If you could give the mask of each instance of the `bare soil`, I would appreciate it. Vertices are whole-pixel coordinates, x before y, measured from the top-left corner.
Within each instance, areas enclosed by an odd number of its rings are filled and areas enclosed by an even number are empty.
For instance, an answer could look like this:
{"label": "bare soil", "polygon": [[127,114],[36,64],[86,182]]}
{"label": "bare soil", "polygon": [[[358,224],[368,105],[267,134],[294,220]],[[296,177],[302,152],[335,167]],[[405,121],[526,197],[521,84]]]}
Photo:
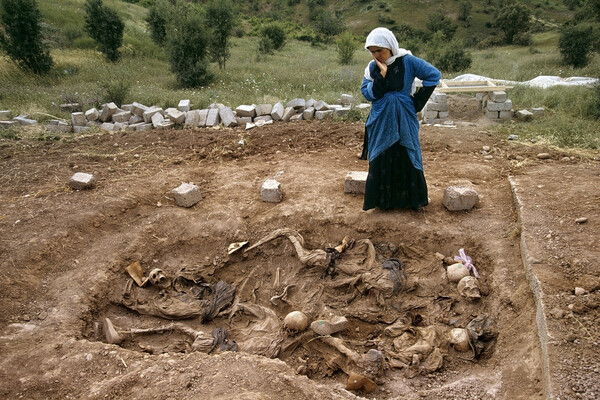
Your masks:
{"label": "bare soil", "polygon": [[[346,172],[368,170],[367,162],[358,159],[365,125],[325,121],[279,123],[252,129],[206,129],[92,134],[66,141],[0,140],[0,274],[3,282],[0,310],[0,397],[9,399],[130,398],[272,399],[423,398],[469,399],[596,398],[600,395],[598,380],[599,295],[598,240],[600,163],[592,158],[532,144],[503,140],[488,133],[489,125],[469,97],[451,96],[451,116],[457,127],[422,126],[421,139],[430,204],[421,210],[362,211],[362,196],[343,193]],[[185,334],[172,329],[163,333],[128,335],[126,330],[166,327],[173,321],[139,313],[123,305],[123,291],[131,279],[124,269],[137,260],[146,276],[157,267],[171,277],[183,275],[210,285],[222,280],[235,287],[235,298],[214,319],[186,318],[175,323],[210,337],[215,328],[224,328],[240,351],[199,351]],[[322,267],[302,264],[291,241],[282,236],[247,252],[227,253],[230,243],[246,241],[251,245],[282,227],[301,234],[307,251],[337,247],[345,237],[373,242],[378,266],[389,257],[402,260],[408,285],[397,295],[387,296],[362,273],[360,285],[342,285],[345,274],[327,275]],[[489,317],[498,336],[477,359],[452,349],[447,343],[438,344],[444,363],[433,371],[423,368],[426,360],[417,355],[402,367],[392,360],[406,348],[385,329],[402,320],[410,321],[404,331],[413,338],[424,329],[464,327],[476,317]],[[455,257],[463,247],[481,275],[482,299],[467,301],[446,278],[442,256]],[[293,310],[303,311],[311,321],[345,315],[349,328],[332,336],[345,346],[346,354],[310,330],[297,334],[283,329],[283,318]],[[549,337],[539,338],[535,301],[522,258],[522,232],[546,297],[541,317],[548,319]],[[448,212],[442,202],[445,187],[467,183],[478,191],[481,202],[470,212]],[[184,181],[199,185],[203,199],[191,208],[176,207],[170,192]],[[262,306],[274,313],[278,329],[252,330],[268,318],[230,311],[238,305]],[[363,357],[372,348],[383,352],[382,371],[367,371],[351,359],[350,353]],[[261,202],[260,187],[267,178],[280,181],[284,194],[282,203]],[[72,191],[66,185],[74,172],[92,173],[98,181],[94,190]],[[375,391],[345,390],[350,371],[370,377],[377,385]],[[124,339],[120,344],[107,344],[105,318],[109,318]],[[518,181],[524,211],[520,221],[508,177]],[[249,345],[250,336],[279,346],[275,355]],[[337,261],[338,266],[361,255],[351,249]],[[582,286],[586,294],[574,296],[575,286]],[[155,287],[137,288],[162,296]],[[287,297],[273,299],[289,286]],[[542,151],[550,154],[549,160],[536,157]]]}

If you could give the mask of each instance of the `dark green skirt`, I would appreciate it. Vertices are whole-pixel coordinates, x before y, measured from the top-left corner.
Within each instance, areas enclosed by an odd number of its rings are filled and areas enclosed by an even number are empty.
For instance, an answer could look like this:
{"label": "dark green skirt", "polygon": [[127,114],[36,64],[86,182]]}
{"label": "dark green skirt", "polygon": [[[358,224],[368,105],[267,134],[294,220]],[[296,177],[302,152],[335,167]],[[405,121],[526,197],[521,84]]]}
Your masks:
{"label": "dark green skirt", "polygon": [[423,171],[416,169],[411,162],[405,147],[397,142],[383,152],[369,164],[369,169],[364,200],[363,210],[378,208],[383,210],[397,208],[410,208],[416,210],[427,205],[428,201],[427,187]]}

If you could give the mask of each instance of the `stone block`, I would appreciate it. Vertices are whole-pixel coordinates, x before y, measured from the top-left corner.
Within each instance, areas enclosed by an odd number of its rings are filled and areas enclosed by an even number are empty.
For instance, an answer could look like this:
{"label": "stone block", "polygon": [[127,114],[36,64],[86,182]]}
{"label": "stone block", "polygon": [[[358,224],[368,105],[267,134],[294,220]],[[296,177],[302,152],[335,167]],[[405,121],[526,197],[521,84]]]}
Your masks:
{"label": "stone block", "polygon": [[11,116],[12,112],[9,110],[0,110],[0,118],[5,119],[9,119]]}
{"label": "stone block", "polygon": [[128,123],[132,115],[130,111],[124,111],[117,113],[113,114],[112,119],[113,122],[118,123]]}
{"label": "stone block", "polygon": [[99,111],[95,108],[91,108],[85,112],[85,116],[88,121],[96,121],[99,119],[100,115]]}
{"label": "stone block", "polygon": [[111,121],[112,115],[116,113],[118,109],[117,105],[113,102],[108,103],[104,104],[100,113],[100,118],[99,116],[100,121],[105,122]]}
{"label": "stone block", "polygon": [[485,113],[486,118],[491,119],[499,119],[499,111],[492,111],[486,110]]}
{"label": "stone block", "polygon": [[36,125],[37,123],[37,121],[29,118],[25,115],[20,115],[12,119],[21,125],[26,126]]}
{"label": "stone block", "polygon": [[211,103],[210,105],[209,103],[208,109],[212,109],[214,108],[219,109],[223,107],[225,107],[225,105],[221,103]]}
{"label": "stone block", "polygon": [[310,120],[314,119],[315,110],[314,107],[310,107],[306,109],[305,109],[302,114],[304,120]]}
{"label": "stone block", "polygon": [[278,181],[270,179],[264,182],[261,188],[260,192],[262,201],[266,202],[277,203],[282,202],[283,195],[281,185]]}
{"label": "stone block", "polygon": [[144,122],[148,123],[152,122],[152,118],[156,113],[160,114],[164,119],[164,111],[161,107],[151,106],[144,111],[142,117],[143,115]]}
{"label": "stone block", "polygon": [[135,125],[137,126],[135,127],[136,131],[144,131],[153,129],[153,124],[151,123],[140,123]]}
{"label": "stone block", "polygon": [[305,99],[301,98],[297,98],[293,99],[286,104],[286,107],[291,107],[296,109],[299,108],[304,108],[306,107],[306,103]]}
{"label": "stone block", "polygon": [[188,99],[184,99],[186,100],[181,100],[179,101],[177,109],[182,112],[186,112],[190,111],[190,100]]}
{"label": "stone block", "polygon": [[73,132],[77,134],[85,132],[90,130],[90,127],[88,126],[74,126],[73,128]]}
{"label": "stone block", "polygon": [[[251,123],[253,122],[253,118],[249,117],[236,117],[237,126],[246,126],[247,123]],[[265,117],[264,115],[263,117]],[[269,117],[270,119],[270,116]]]}
{"label": "stone block", "polygon": [[326,102],[319,100],[314,105],[315,111],[325,111],[329,110],[329,106]]}
{"label": "stone block", "polygon": [[114,122],[114,131],[125,131],[128,126],[128,123]]}
{"label": "stone block", "polygon": [[480,92],[476,94],[476,99],[479,101],[487,101],[489,97],[489,94],[486,92]]}
{"label": "stone block", "polygon": [[132,114],[137,115],[143,117],[144,112],[148,110],[149,107],[146,106],[140,103],[134,102],[133,101],[131,110],[130,110]]}
{"label": "stone block", "polygon": [[167,119],[166,119],[162,121],[164,122],[159,123],[156,127],[157,129],[162,130],[169,129],[175,126],[175,124],[171,121]]}
{"label": "stone block", "polygon": [[206,120],[206,126],[208,127],[212,127],[218,125],[220,121],[219,110],[218,108],[209,108]]}
{"label": "stone block", "polygon": [[445,102],[440,102],[428,101],[426,105],[427,112],[428,111],[448,111],[449,109],[448,104]]}
{"label": "stone block", "polygon": [[60,111],[71,112],[77,112],[81,110],[81,105],[78,103],[64,103],[59,106]]}
{"label": "stone block", "polygon": [[511,100],[507,100],[504,102],[498,102],[488,101],[487,104],[486,109],[489,111],[508,111],[512,109],[512,102]]}
{"label": "stone block", "polygon": [[120,106],[121,110],[126,111],[127,111],[131,112],[133,108],[133,104],[124,104]]}
{"label": "stone block", "polygon": [[131,116],[128,122],[130,126],[131,125],[138,124],[140,123],[143,123],[144,121],[143,117],[142,117],[138,115],[131,115]]}
{"label": "stone block", "polygon": [[365,194],[366,183],[368,172],[364,171],[349,171],[346,175],[344,183],[344,193],[361,194]]}
{"label": "stone block", "polygon": [[479,203],[479,196],[476,190],[468,186],[452,186],[446,188],[443,195],[443,205],[450,211],[469,211]]}
{"label": "stone block", "polygon": [[186,116],[184,125],[187,129],[188,128],[198,127],[200,122],[200,110],[192,110],[188,111]]}
{"label": "stone block", "polygon": [[18,122],[16,121],[0,121],[0,128],[2,128],[6,129],[11,127],[15,127],[18,126]]}
{"label": "stone block", "polygon": [[433,119],[438,118],[438,111],[430,111],[428,108],[427,110],[422,112],[423,118],[426,119]]}
{"label": "stone block", "polygon": [[518,120],[525,121],[530,121],[533,117],[533,113],[527,110],[520,110],[516,112],[515,115]]}
{"label": "stone block", "polygon": [[285,111],[283,106],[281,102],[277,102],[273,107],[271,112],[271,116],[275,122],[276,121],[281,120]]}
{"label": "stone block", "polygon": [[111,132],[116,131],[116,129],[114,123],[110,122],[105,122],[100,125],[100,129],[104,131]]}
{"label": "stone block", "polygon": [[293,115],[292,115],[290,119],[290,123],[292,121],[296,121],[303,120],[303,114],[301,113],[297,113]]}
{"label": "stone block", "polygon": [[531,111],[533,115],[533,117],[543,117],[545,113],[545,109],[543,107],[539,107],[537,108],[532,108]]}
{"label": "stone block", "polygon": [[325,110],[323,111],[315,111],[315,118],[319,120],[321,120],[329,116],[332,116],[334,111],[332,110]]}
{"label": "stone block", "polygon": [[186,116],[185,113],[177,109],[171,109],[167,114],[168,119],[172,121],[175,124],[183,124],[185,121]]}
{"label": "stone block", "polygon": [[251,118],[257,115],[256,110],[256,106],[254,105],[239,105],[235,110],[237,114],[237,116],[242,117],[251,117]]}
{"label": "stone block", "polygon": [[263,116],[258,116],[253,119],[253,122],[256,123],[262,123],[270,121],[273,121],[273,118],[269,115],[261,115]]}
{"label": "stone block", "polygon": [[85,126],[88,122],[83,112],[74,112],[72,113],[71,114],[71,122],[73,126]]}
{"label": "stone block", "polygon": [[151,122],[154,128],[158,128],[157,127],[164,122],[164,118],[161,113],[157,112],[153,114],[151,118]]}
{"label": "stone block", "polygon": [[71,131],[71,126],[70,126],[66,123],[67,122],[52,120],[58,122],[56,123],[52,123],[48,124],[45,128],[46,132],[63,133],[67,133]]}
{"label": "stone block", "polygon": [[499,103],[507,101],[507,96],[505,91],[494,91],[489,93],[489,100],[493,102]]}
{"label": "stone block", "polygon": [[198,115],[199,115],[199,119],[198,126],[201,127],[205,127],[207,124],[207,119],[209,111],[208,109],[200,109]]}
{"label": "stone block", "polygon": [[81,172],[77,172],[71,177],[68,184],[71,189],[76,190],[84,190],[93,188],[95,185],[95,177],[91,174]]}
{"label": "stone block", "polygon": [[436,91],[434,91],[431,96],[429,100],[433,102],[443,104],[447,104],[447,94]]}
{"label": "stone block", "polygon": [[293,115],[295,115],[296,111],[292,106],[287,106],[284,111],[281,119],[285,122],[287,122],[290,120]]}
{"label": "stone block", "polygon": [[305,107],[307,108],[314,107],[314,105],[316,102],[317,101],[313,98],[310,98],[310,99],[306,101]]}
{"label": "stone block", "polygon": [[509,111],[500,111],[499,114],[499,119],[505,120],[509,120],[512,119],[513,115],[513,111],[511,110],[507,110]]}
{"label": "stone block", "polygon": [[100,127],[101,125],[102,124],[98,121],[88,121],[88,124],[87,122],[86,126],[91,128],[96,127]]}
{"label": "stone block", "polygon": [[371,104],[367,103],[360,103],[362,104],[358,104],[355,108],[361,110],[366,110],[371,108]]}
{"label": "stone block", "polygon": [[354,99],[352,95],[348,94],[342,94],[340,98],[340,103],[345,106],[349,106],[354,104]]}
{"label": "stone block", "polygon": [[273,105],[269,104],[260,104],[255,107],[256,116],[270,115],[272,111],[273,107]]}
{"label": "stone block", "polygon": [[185,207],[187,208],[191,207],[200,201],[202,197],[198,186],[191,183],[183,183],[178,187],[171,191],[177,205],[181,207]]}
{"label": "stone block", "polygon": [[339,107],[334,110],[334,114],[338,116],[343,116],[347,114],[350,110],[350,107]]}
{"label": "stone block", "polygon": [[438,117],[439,119],[443,119],[448,118],[449,114],[449,111],[439,111],[438,113]]}
{"label": "stone block", "polygon": [[232,127],[237,125],[237,121],[235,116],[233,112],[230,107],[224,107],[220,109],[219,110],[219,116],[222,122],[225,127]]}

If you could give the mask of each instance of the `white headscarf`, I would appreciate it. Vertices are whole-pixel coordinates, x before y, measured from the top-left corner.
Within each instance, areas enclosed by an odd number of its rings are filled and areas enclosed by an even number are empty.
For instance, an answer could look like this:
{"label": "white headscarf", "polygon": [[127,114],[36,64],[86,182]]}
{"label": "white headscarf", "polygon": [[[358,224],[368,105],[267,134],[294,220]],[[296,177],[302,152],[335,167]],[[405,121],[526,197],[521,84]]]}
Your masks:
{"label": "white headscarf", "polygon": [[[370,32],[366,40],[365,49],[368,49],[368,47],[373,46],[389,49],[393,55],[386,60],[386,64],[391,65],[397,58],[408,54],[412,54],[410,51],[403,48],[400,48],[397,40],[394,35],[389,29],[382,27],[378,27]],[[368,64],[365,70],[365,77],[370,80],[372,80],[370,75],[369,66]]]}

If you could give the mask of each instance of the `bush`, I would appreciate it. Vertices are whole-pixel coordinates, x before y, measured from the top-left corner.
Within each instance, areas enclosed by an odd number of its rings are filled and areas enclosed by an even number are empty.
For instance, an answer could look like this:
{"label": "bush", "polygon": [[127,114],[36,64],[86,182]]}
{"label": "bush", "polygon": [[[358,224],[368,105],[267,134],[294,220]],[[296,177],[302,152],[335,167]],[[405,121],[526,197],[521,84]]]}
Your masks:
{"label": "bush", "polygon": [[591,117],[600,120],[600,81],[594,84],[592,91],[591,101],[588,102],[588,109],[586,110],[586,114]]}
{"label": "bush", "polygon": [[534,43],[533,42],[532,36],[530,32],[518,32],[513,38],[513,43],[514,45],[523,46],[530,46]]}
{"label": "bush", "polygon": [[558,45],[563,61],[567,64],[578,68],[587,66],[589,62],[589,56],[592,50],[592,42],[588,39],[592,36],[593,30],[591,26],[586,24],[581,24],[577,25],[568,25],[564,26],[561,32]]}
{"label": "bush", "polygon": [[511,45],[516,34],[529,31],[530,27],[530,12],[528,8],[519,2],[506,2],[500,9],[495,20],[495,26],[502,30],[505,34],[506,42]]}
{"label": "bush", "polygon": [[194,15],[183,21],[181,25],[169,32],[167,38],[168,43],[169,59],[171,66],[171,71],[176,75],[180,85],[187,88],[203,86],[209,83],[213,77],[208,68],[208,63],[206,59],[207,53],[208,39],[203,27],[204,23],[199,17]]}
{"label": "bush", "polygon": [[340,13],[332,13],[331,11],[324,9],[320,9],[316,11],[310,13],[312,14],[310,18],[312,22],[313,27],[317,32],[322,34],[327,37],[335,36],[339,34],[345,30],[345,24],[342,17]]}
{"label": "bush", "polygon": [[260,53],[269,54],[282,49],[285,44],[286,40],[286,35],[285,31],[283,27],[280,23],[270,23],[263,26],[260,33],[259,48]]}
{"label": "bush", "polygon": [[357,43],[352,33],[346,31],[340,35],[336,41],[336,44],[338,56],[338,60],[340,64],[350,64],[352,61],[354,53],[357,47]]}
{"label": "bush", "polygon": [[35,0],[2,0],[2,5],[3,11],[1,15],[1,20],[4,31],[0,30],[0,46],[4,49],[8,56],[18,64],[20,68],[31,71],[36,74],[42,75],[48,73],[51,69],[53,65],[53,61],[48,50],[42,41],[41,26],[41,16]]}
{"label": "bush", "polygon": [[103,102],[113,102],[119,106],[125,103],[131,89],[132,84],[128,81],[122,78],[116,80],[112,80],[104,84],[103,87],[105,94],[103,98]]}
{"label": "bush", "polygon": [[471,17],[470,14],[472,9],[472,5],[471,0],[460,0],[458,4],[458,20],[465,22],[469,21]]}
{"label": "bush", "polygon": [[100,45],[100,50],[110,62],[117,62],[120,58],[119,46],[121,47],[123,39],[124,23],[115,11],[105,6],[101,0],[87,0],[85,6],[86,11],[85,22],[85,30],[96,43]]}
{"label": "bush", "polygon": [[162,45],[166,39],[166,31],[167,21],[156,5],[150,8],[150,9],[145,21],[150,31],[152,40],[157,44]]}
{"label": "bush", "polygon": [[441,53],[435,62],[437,67],[441,70],[447,72],[458,72],[470,68],[472,61],[472,57],[470,52],[466,51],[463,43],[459,41],[453,41],[444,47]]}
{"label": "bush", "polygon": [[445,38],[448,40],[452,39],[458,27],[452,20],[445,16],[444,12],[441,10],[439,10],[434,13],[430,15],[428,20],[426,24],[427,29],[433,33],[440,31],[444,34]]}

